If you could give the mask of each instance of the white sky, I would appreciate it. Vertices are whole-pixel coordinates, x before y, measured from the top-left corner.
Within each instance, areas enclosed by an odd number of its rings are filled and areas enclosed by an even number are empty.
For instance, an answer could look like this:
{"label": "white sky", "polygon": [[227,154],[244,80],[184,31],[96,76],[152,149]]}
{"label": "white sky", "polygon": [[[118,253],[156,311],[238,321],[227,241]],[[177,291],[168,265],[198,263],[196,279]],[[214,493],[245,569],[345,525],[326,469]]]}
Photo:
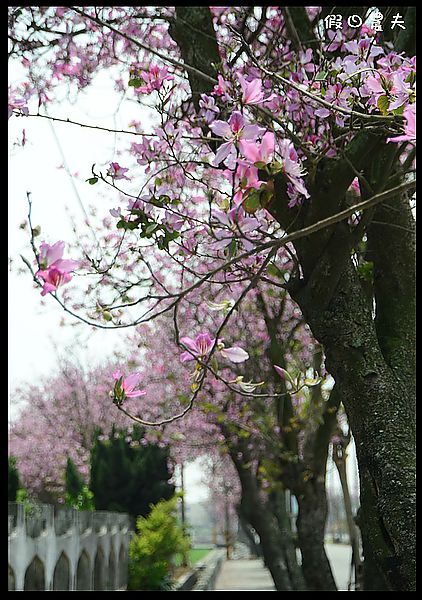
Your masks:
{"label": "white sky", "polygon": [[[90,340],[89,347],[96,359],[109,354],[121,336],[116,330],[97,331],[92,336],[92,329],[83,325],[76,327],[59,327],[62,317],[68,324],[76,321],[66,315],[51,297],[46,298],[45,306],[41,306],[40,288],[35,288],[28,270],[24,275],[16,275],[16,267],[24,266],[20,258],[21,253],[32,262],[33,258],[29,244],[28,232],[20,230],[19,226],[27,217],[28,208],[26,192],[31,190],[33,226],[41,225],[41,234],[37,242],[44,240],[51,243],[61,239],[70,243],[74,239],[69,216],[65,207],[80,223],[84,216],[78,200],[78,194],[86,210],[91,202],[98,206],[99,191],[84,181],[90,174],[91,165],[116,160],[113,150],[114,135],[55,122],[53,126],[71,173],[78,172],[82,181],[75,180],[77,194],[65,169],[57,169],[63,162],[52,127],[47,119],[11,117],[9,121],[9,255],[12,260],[12,267],[9,273],[9,372],[11,389],[23,381],[35,379],[47,374],[55,364],[56,354],[54,343],[60,348],[75,337],[75,329]],[[68,118],[92,124],[114,127],[113,116],[118,100],[110,82],[105,77],[92,94],[83,95],[77,105],[63,104],[61,108],[50,107],[51,115]],[[15,140],[22,137],[22,127],[26,130],[27,144],[23,149],[12,145]],[[106,217],[112,205],[109,199],[99,211]],[[15,408],[11,400],[12,414]],[[31,112],[37,108],[30,105]]]}

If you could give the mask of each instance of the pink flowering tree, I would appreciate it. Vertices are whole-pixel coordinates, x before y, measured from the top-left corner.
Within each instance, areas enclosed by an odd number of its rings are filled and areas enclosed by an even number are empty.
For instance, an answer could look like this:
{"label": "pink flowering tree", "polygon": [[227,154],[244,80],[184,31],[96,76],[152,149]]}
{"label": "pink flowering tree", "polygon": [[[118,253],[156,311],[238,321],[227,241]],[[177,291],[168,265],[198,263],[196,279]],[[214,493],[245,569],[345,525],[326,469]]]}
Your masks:
{"label": "pink flowering tree", "polygon": [[[101,328],[138,327],[168,313],[173,319],[173,337],[193,369],[182,393],[189,395],[184,408],[176,413],[166,412],[145,420],[152,428],[186,417],[211,375],[233,393],[259,395],[252,379],[244,391],[252,338],[229,339],[225,330],[259,282],[287,290],[324,350],[328,369],[345,406],[358,449],[365,554],[374,558],[382,588],[391,591],[414,591],[414,315],[414,223],[411,194],[415,184],[415,8],[366,7],[314,7],[10,7],[10,53],[26,68],[26,79],[9,90],[9,114],[13,119],[51,118],[74,124],[59,112],[59,91],[75,94],[91,84],[97,72],[110,69],[120,95],[132,94],[134,123],[123,131],[137,141],[121,143],[122,160],[105,165],[87,165],[87,182],[99,190],[98,246],[92,249],[82,231],[71,256],[79,265],[70,271],[52,263],[43,270],[39,263],[44,255],[30,226],[32,249],[38,261],[38,271],[25,259],[43,293],[82,321]],[[190,329],[179,318],[193,302],[192,297],[200,287],[208,291],[208,302],[216,303],[215,285],[220,286],[224,315],[213,327]],[[139,124],[139,104],[153,111],[148,131]],[[235,380],[226,369],[232,356],[244,358]],[[115,200],[110,211],[103,210],[106,194]],[[300,385],[293,379],[292,395],[298,394]],[[44,244],[57,244],[53,231]],[[286,252],[292,259],[286,267]]]}
{"label": "pink flowering tree", "polygon": [[86,371],[75,361],[59,361],[57,372],[51,374],[47,380],[24,385],[13,392],[15,398],[24,404],[20,414],[11,424],[9,434],[9,451],[16,459],[19,471],[22,476],[24,486],[40,500],[46,502],[55,502],[64,498],[64,480],[67,458],[70,457],[88,485],[89,481],[90,452],[97,436],[102,435],[106,439],[114,426],[130,432],[132,422],[117,411],[110,411],[107,399],[110,388],[110,372],[117,362],[115,360],[106,365]]}
{"label": "pink flowering tree", "polygon": [[[207,332],[185,340],[187,351],[175,352],[177,345],[171,342],[174,324],[171,318],[162,318],[154,325],[140,327],[142,342],[137,334],[134,339],[147,353],[140,354],[139,365],[151,365],[148,389],[141,412],[135,413],[128,403],[119,407],[133,418],[152,423],[161,415],[165,424],[147,434],[151,439],[170,440],[173,455],[180,455],[181,462],[201,453],[219,460],[220,454],[231,461],[231,467],[237,474],[240,492],[238,506],[242,520],[259,534],[264,556],[278,590],[336,589],[324,548],[324,530],[327,511],[327,504],[324,484],[327,453],[339,400],[326,389],[327,375],[322,364],[313,339],[297,307],[293,304],[284,289],[275,294],[267,284],[260,283],[243,304],[242,309],[226,329],[228,339],[238,339],[242,333],[249,341],[249,357],[241,362],[226,359],[223,349],[214,353],[212,369],[189,412],[190,396],[179,393],[190,386],[195,390],[205,360],[214,343]],[[185,327],[215,330],[218,326],[219,314],[229,309],[230,303],[217,296],[219,287],[215,285],[214,301],[208,304],[198,291],[178,317]],[[297,563],[295,546],[288,516],[285,512],[287,490],[299,500],[298,544],[302,554],[301,566]],[[185,414],[183,419],[170,419],[175,414]]]}

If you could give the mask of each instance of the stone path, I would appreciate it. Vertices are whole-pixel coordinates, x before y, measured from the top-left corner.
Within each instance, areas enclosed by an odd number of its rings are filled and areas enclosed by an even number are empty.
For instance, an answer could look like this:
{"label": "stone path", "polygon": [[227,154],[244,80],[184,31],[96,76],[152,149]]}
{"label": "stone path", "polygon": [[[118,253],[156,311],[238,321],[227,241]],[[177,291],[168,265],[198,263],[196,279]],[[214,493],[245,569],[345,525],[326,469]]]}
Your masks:
{"label": "stone path", "polygon": [[[214,591],[276,591],[271,577],[261,559],[252,559],[248,558],[249,554],[247,547],[243,544],[236,544],[232,555],[234,560],[225,561],[222,566],[214,587]],[[347,586],[349,574],[351,554],[351,549],[349,545],[335,544],[326,544],[326,551],[332,567],[334,576],[339,591],[347,591]]]}
{"label": "stone path", "polygon": [[276,591],[271,577],[267,569],[265,568],[261,559],[240,559],[236,560],[225,561],[217,578],[214,591]]}

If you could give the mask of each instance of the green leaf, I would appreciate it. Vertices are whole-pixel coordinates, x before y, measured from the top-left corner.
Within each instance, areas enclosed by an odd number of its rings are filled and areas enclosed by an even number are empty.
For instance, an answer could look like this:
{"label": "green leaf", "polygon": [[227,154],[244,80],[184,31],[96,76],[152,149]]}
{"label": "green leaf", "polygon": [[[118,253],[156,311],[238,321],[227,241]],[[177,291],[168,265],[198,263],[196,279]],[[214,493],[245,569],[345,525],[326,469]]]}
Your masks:
{"label": "green leaf", "polygon": [[387,115],[388,113],[388,109],[390,102],[389,98],[385,95],[378,97],[377,106],[378,108],[383,115]]}
{"label": "green leaf", "polygon": [[228,256],[230,259],[234,257],[236,253],[237,247],[237,243],[235,239],[233,239],[230,243],[228,247]]}
{"label": "green leaf", "polygon": [[148,225],[145,230],[144,233],[145,236],[150,236],[161,226],[157,223],[153,223],[149,225]]}
{"label": "green leaf", "polygon": [[169,242],[174,240],[180,237],[180,233],[177,231],[175,231],[171,232],[167,231],[165,236],[167,241]]}
{"label": "green leaf", "polygon": [[137,229],[139,225],[138,221],[130,221],[128,222],[123,219],[122,219],[116,224],[117,228],[127,230],[132,230]]}
{"label": "green leaf", "polygon": [[249,194],[245,201],[243,202],[243,206],[246,212],[253,214],[260,208],[261,208],[260,196],[258,192],[254,192],[250,194]]}
{"label": "green leaf", "polygon": [[403,105],[393,110],[393,115],[400,116],[402,116],[405,108],[406,104],[403,104]]}
{"label": "green leaf", "polygon": [[326,79],[328,74],[326,71],[321,71],[316,75],[315,80],[316,81],[321,81]]}
{"label": "green leaf", "polygon": [[278,278],[282,278],[283,274],[283,271],[277,267],[274,263],[270,263],[267,268],[267,270],[268,274],[274,277]]}
{"label": "green leaf", "polygon": [[129,80],[128,84],[130,87],[134,87],[137,88],[141,86],[145,83],[142,79],[138,78],[134,78]]}
{"label": "green leaf", "polygon": [[93,185],[97,183],[98,182],[98,178],[97,177],[93,177],[86,180],[90,185]]}
{"label": "green leaf", "polygon": [[159,199],[155,197],[151,197],[153,198],[150,198],[149,202],[153,205],[158,207],[161,208],[164,206],[163,202]]}
{"label": "green leaf", "polygon": [[373,273],[374,263],[371,261],[365,261],[357,267],[357,271],[360,277],[365,280],[371,282],[373,279]]}

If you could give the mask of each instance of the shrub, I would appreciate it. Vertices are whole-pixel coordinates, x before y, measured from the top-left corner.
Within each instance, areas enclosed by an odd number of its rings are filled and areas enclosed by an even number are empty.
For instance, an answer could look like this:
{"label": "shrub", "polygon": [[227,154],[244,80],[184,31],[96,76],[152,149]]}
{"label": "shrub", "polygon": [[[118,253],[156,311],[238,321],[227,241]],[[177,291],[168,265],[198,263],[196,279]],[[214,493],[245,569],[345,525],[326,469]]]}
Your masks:
{"label": "shrub", "polygon": [[151,506],[151,511],[148,517],[138,517],[137,522],[137,533],[133,537],[129,545],[129,577],[128,590],[170,591],[171,587],[171,581],[175,567],[176,556],[181,553],[186,553],[190,546],[189,538],[184,534],[182,526],[177,521],[177,502],[181,495],[177,494],[169,500],[158,502],[155,506]]}
{"label": "shrub", "polygon": [[74,508],[77,510],[95,510],[94,499],[94,495],[87,485],[85,484],[83,479],[72,460],[68,457],[65,475],[65,483],[66,487],[65,500],[65,504]]}
{"label": "shrub", "polygon": [[13,456],[9,456],[8,461],[8,500],[12,502],[16,501],[17,493],[20,487],[20,479],[18,471],[16,467],[16,460]]}

